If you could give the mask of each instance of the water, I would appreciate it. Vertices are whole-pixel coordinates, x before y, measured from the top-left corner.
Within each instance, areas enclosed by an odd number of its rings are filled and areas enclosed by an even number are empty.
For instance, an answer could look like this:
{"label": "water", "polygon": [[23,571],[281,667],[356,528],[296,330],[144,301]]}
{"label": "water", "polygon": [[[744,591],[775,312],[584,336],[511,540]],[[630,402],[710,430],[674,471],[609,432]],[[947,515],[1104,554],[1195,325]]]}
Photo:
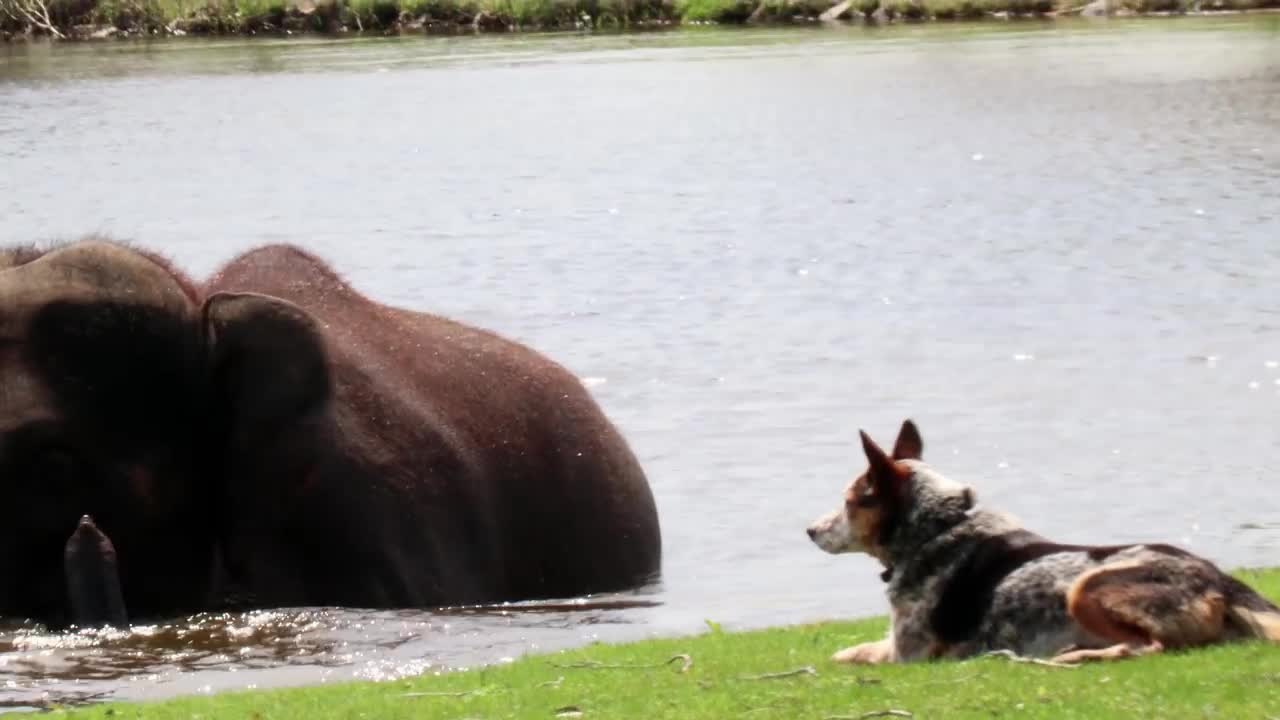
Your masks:
{"label": "water", "polygon": [[836,503],[844,482],[862,467],[856,431],[864,427],[887,444],[904,416],[921,423],[928,459],[1039,530],[1064,541],[1176,541],[1230,566],[1274,564],[1280,556],[1280,430],[1280,23],[1276,17],[812,30],[687,31],[611,36],[196,41],[0,47],[0,242],[104,231],[160,248],[199,276],[251,245],[290,240],[322,253],[374,298],[460,317],[529,342],[575,369],[627,434],[648,470],[660,505],[666,548],[664,583],[637,596],[651,604],[543,611],[369,612],[320,609],[206,617],[119,634],[59,636],[22,626],[0,634],[0,701],[9,705],[71,694],[126,698],[441,671],[585,642],[702,631],[708,619],[736,629],[880,612],[886,608],[871,559],[823,555],[806,540],[803,526]]}

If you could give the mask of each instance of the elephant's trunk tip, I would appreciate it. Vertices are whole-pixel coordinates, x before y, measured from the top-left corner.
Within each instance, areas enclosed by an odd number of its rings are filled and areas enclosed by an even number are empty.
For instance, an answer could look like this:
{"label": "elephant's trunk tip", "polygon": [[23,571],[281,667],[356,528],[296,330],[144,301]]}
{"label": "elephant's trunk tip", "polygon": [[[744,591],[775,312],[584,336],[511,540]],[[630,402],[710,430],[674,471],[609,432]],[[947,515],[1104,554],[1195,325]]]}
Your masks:
{"label": "elephant's trunk tip", "polygon": [[105,539],[105,535],[102,532],[96,525],[91,515],[86,513],[80,518],[74,531],[69,539],[69,543],[82,542],[90,539],[97,540],[100,538]]}

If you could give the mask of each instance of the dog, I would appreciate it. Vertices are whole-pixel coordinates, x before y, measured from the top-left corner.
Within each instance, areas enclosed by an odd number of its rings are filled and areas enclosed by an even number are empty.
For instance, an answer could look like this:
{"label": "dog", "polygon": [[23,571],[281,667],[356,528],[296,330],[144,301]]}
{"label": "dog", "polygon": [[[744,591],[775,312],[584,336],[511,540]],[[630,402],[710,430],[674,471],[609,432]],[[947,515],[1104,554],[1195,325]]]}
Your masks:
{"label": "dog", "polygon": [[811,540],[829,554],[864,552],[882,563],[891,613],[888,637],[841,650],[831,658],[837,662],[870,664],[956,658],[999,652],[1069,663],[1123,658],[1252,638],[1280,642],[1280,609],[1247,585],[1219,569],[1215,564],[1183,549],[1164,544],[1074,545],[1056,543],[1027,530],[1010,516],[979,507],[973,488],[949,479],[922,461],[923,441],[914,421],[905,420],[890,454],[860,430],[868,469],[847,486],[840,508],[814,521],[806,530]]}

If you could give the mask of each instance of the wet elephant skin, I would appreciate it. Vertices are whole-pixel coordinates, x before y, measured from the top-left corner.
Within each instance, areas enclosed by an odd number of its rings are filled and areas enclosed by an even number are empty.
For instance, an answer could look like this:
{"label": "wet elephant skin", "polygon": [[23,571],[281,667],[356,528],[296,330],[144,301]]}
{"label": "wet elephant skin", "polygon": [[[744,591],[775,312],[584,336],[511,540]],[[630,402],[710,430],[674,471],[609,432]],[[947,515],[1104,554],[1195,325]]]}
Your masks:
{"label": "wet elephant skin", "polygon": [[65,545],[64,554],[64,571],[66,580],[71,624],[81,628],[108,625],[119,627],[127,625],[127,614],[119,581],[117,556],[113,545],[109,538],[96,527],[90,516],[85,515]]}
{"label": "wet elephant skin", "polygon": [[371,607],[416,607],[568,596],[625,589],[656,579],[662,562],[658,516],[645,475],[625,440],[573,374],[528,347],[447,319],[378,304],[349,287],[325,262],[291,246],[271,246],[240,255],[199,286],[154,255],[94,238],[48,251],[0,251],[0,495],[28,511],[0,528],[0,573],[25,580],[0,585],[0,614],[65,622],[71,614],[65,589],[64,544],[87,513],[116,550],[120,588],[130,618],[224,607],[232,595],[241,606],[329,605]]}
{"label": "wet elephant skin", "polygon": [[62,623],[70,620],[63,563],[65,544],[86,513],[114,545],[119,565],[119,582],[131,614],[142,616],[197,610],[208,605],[216,534],[208,508],[215,480],[206,469],[201,428],[206,416],[206,351],[199,327],[198,297],[194,285],[158,258],[110,244],[89,241],[48,252],[0,250],[0,503],[11,509],[0,529],[0,615]]}

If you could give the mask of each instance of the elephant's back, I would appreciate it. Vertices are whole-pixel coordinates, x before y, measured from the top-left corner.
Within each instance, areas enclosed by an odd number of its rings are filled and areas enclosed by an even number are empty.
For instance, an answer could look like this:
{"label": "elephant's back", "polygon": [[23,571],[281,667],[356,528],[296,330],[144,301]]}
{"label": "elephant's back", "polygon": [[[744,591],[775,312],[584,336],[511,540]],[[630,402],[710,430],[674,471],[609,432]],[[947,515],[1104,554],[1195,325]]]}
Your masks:
{"label": "elephant's back", "polygon": [[[437,315],[377,303],[353,288],[321,260],[291,245],[275,245],[257,249],[232,261],[208,281],[203,289],[206,296],[219,292],[253,292],[277,297],[295,304],[317,321],[337,386],[335,393],[360,392],[383,399],[388,411],[401,404],[404,412],[421,414],[451,425],[449,434],[480,449],[499,450],[506,445],[525,455],[546,429],[570,427],[570,438],[559,432],[557,441],[569,442],[574,434],[626,448],[626,443],[575,374],[556,361],[526,345],[493,332]],[[638,463],[624,463],[633,472],[640,472]]]}
{"label": "elephant's back", "polygon": [[[346,423],[364,427],[363,436],[393,447],[375,448],[374,455],[399,456],[423,445],[448,444],[466,476],[444,478],[407,472],[396,475],[405,492],[438,495],[440,482],[465,483],[449,491],[472,498],[480,515],[469,527],[479,527],[507,570],[511,594],[522,597],[561,596],[626,588],[660,570],[661,538],[655,502],[646,476],[625,438],[574,374],[556,361],[520,342],[440,316],[393,307],[372,301],[352,288],[321,260],[288,245],[259,249],[232,262],[206,284],[205,291],[257,292],[283,298],[311,314],[322,329],[332,371],[337,410],[347,413]],[[410,428],[410,438],[384,428]],[[424,455],[421,465],[437,463]]]}
{"label": "elephant's back", "polygon": [[557,362],[520,343],[435,316],[404,312],[403,322],[419,330],[405,336],[426,338],[433,347],[417,371],[430,379],[432,404],[448,404],[450,419],[466,422],[472,443],[487,459],[486,465],[504,497],[501,504],[507,511],[505,525],[515,548],[539,548],[537,556],[523,556],[508,565],[522,595],[560,597],[583,593],[582,577],[602,580],[589,586],[598,592],[627,588],[659,572],[662,542],[655,502],[645,474],[632,448],[577,376]]}

